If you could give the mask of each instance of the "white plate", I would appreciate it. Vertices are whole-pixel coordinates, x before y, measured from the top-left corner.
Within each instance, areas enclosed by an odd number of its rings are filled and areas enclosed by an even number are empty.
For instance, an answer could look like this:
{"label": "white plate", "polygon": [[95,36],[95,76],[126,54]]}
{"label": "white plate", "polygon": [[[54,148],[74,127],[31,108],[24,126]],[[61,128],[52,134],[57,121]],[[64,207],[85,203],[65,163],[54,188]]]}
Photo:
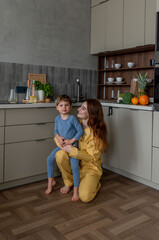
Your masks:
{"label": "white plate", "polygon": [[114,84],[116,82],[105,82],[108,84]]}
{"label": "white plate", "polygon": [[119,84],[121,84],[126,83],[124,81],[120,82],[115,81],[114,83]]}

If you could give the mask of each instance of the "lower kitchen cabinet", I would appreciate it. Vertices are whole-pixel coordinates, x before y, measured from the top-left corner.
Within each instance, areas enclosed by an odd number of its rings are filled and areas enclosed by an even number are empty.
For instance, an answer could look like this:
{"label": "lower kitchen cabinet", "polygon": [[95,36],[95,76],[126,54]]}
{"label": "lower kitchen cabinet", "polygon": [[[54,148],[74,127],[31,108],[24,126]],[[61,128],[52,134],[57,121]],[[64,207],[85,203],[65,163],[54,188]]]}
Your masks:
{"label": "lower kitchen cabinet", "polygon": [[102,157],[103,167],[106,165],[107,165],[118,168],[118,119],[119,109],[110,107],[103,107],[104,119],[107,127],[108,135],[108,139],[109,147],[106,153],[103,153]]}
{"label": "lower kitchen cabinet", "polygon": [[119,124],[118,130],[119,144],[118,142],[119,149],[118,154],[119,152],[119,169],[123,170],[127,172],[151,181],[151,162],[152,140],[152,111],[133,110],[129,109],[120,109],[119,114],[119,120],[118,118]]}
{"label": "lower kitchen cabinet", "polygon": [[151,180],[151,164],[152,142],[152,111],[135,110],[122,108],[103,107],[104,116],[108,131],[108,139],[109,147],[106,154],[103,154],[102,158],[103,162],[103,167],[109,168],[109,166],[143,178],[147,180]]}
{"label": "lower kitchen cabinet", "polygon": [[152,182],[157,183],[159,184],[159,148],[153,147],[153,151],[152,166]]}
{"label": "lower kitchen cabinet", "polygon": [[0,183],[3,182],[3,164],[4,150],[4,145],[0,145]]}
{"label": "lower kitchen cabinet", "polygon": [[[45,173],[47,172],[47,162],[46,160],[49,155],[55,147],[56,147],[53,139],[45,139],[43,140],[32,141],[26,142],[13,143],[11,144],[6,144],[5,149],[5,167],[4,178],[4,182],[33,176]],[[57,168],[55,165],[55,170],[56,172]]]}

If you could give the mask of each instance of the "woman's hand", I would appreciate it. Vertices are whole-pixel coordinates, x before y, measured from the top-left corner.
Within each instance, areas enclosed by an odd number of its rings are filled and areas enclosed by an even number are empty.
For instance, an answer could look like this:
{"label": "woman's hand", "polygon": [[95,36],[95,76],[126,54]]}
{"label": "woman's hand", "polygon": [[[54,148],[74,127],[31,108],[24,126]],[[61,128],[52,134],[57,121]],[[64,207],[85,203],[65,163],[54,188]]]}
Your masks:
{"label": "woman's hand", "polygon": [[70,153],[73,147],[72,145],[67,145],[61,148],[61,149],[67,152],[68,153]]}

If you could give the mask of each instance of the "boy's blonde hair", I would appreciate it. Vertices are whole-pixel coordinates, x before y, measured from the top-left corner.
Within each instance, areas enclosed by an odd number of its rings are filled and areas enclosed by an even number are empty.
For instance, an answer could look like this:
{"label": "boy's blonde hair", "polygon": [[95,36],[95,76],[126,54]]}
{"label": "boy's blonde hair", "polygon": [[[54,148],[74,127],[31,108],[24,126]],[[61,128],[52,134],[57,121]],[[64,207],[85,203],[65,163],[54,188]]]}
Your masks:
{"label": "boy's blonde hair", "polygon": [[69,96],[65,95],[61,95],[57,97],[56,102],[56,106],[58,106],[58,104],[62,101],[69,102],[70,105],[72,105],[72,101]]}

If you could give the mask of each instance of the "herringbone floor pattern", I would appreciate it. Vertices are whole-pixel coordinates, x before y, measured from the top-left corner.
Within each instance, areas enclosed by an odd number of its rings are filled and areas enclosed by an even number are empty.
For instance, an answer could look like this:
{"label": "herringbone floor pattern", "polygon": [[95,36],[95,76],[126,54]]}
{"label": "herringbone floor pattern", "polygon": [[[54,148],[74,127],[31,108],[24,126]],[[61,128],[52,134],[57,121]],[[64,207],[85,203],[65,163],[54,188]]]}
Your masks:
{"label": "herringbone floor pattern", "polygon": [[43,181],[3,191],[0,194],[0,240],[86,240],[159,240],[159,192],[153,189],[111,172],[105,171],[101,179],[102,186],[96,198],[91,203],[83,203],[80,201],[73,203],[71,199],[72,192],[66,195],[61,194],[59,190],[62,185],[61,177],[56,178],[57,183],[52,194],[47,197],[44,193],[48,181]]}

